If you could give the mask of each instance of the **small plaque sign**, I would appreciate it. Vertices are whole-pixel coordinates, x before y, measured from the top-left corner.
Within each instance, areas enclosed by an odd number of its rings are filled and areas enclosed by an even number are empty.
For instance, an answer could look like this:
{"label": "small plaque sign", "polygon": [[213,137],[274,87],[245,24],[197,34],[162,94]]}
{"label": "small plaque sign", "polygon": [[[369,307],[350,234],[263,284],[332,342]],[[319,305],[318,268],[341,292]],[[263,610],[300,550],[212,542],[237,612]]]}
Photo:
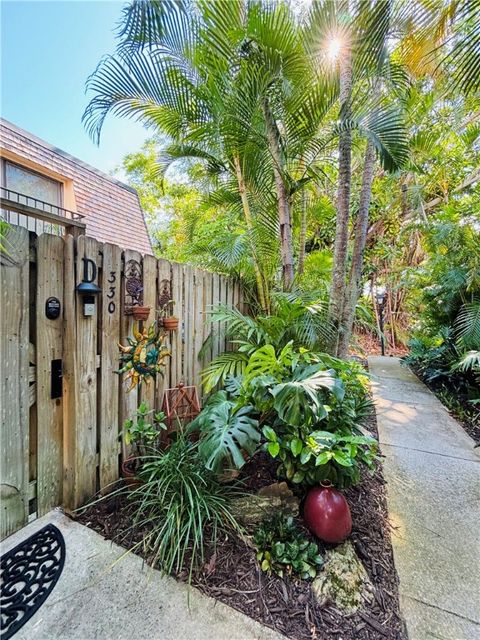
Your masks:
{"label": "small plaque sign", "polygon": [[45,313],[47,318],[53,320],[58,319],[60,315],[61,311],[61,304],[59,299],[55,297],[50,297],[46,300],[45,309]]}

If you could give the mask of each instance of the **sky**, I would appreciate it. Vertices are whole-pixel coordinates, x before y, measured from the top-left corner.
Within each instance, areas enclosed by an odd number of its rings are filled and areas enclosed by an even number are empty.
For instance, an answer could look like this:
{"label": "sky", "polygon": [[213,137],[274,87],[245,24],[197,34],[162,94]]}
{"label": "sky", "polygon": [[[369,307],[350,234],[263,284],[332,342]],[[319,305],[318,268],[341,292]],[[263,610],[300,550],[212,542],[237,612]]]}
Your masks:
{"label": "sky", "polygon": [[148,133],[140,124],[130,120],[107,116],[99,146],[92,143],[80,119],[89,99],[85,92],[85,83],[103,55],[113,52],[115,45],[114,30],[120,19],[123,3],[115,0],[0,0],[1,20],[1,114],[5,119],[103,171],[110,174],[120,163],[125,154],[140,148]]}

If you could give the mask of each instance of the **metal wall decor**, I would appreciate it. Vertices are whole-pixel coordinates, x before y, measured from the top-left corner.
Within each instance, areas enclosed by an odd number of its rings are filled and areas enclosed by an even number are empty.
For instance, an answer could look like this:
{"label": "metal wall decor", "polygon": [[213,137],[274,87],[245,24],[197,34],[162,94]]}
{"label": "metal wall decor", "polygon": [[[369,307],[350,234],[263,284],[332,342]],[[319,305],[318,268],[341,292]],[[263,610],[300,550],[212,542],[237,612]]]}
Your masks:
{"label": "metal wall decor", "polygon": [[200,405],[196,386],[185,386],[182,381],[176,388],[165,389],[162,406],[162,410],[166,416],[166,422],[169,432],[179,426],[185,426],[195,418],[200,412]]}
{"label": "metal wall decor", "polygon": [[163,370],[166,358],[170,356],[170,352],[165,345],[165,333],[160,330],[156,323],[152,323],[149,327],[140,332],[134,324],[133,329],[133,337],[127,339],[129,344],[126,346],[119,344],[121,367],[117,372],[118,374],[127,373],[125,379],[130,382],[130,386],[127,390],[127,392],[131,390],[143,381],[147,383],[159,373],[163,375]]}
{"label": "metal wall decor", "polygon": [[135,259],[131,259],[126,263],[125,270],[125,304],[124,313],[127,315],[131,315],[135,306],[143,306],[143,291],[142,268],[139,262]]}
{"label": "metal wall decor", "polygon": [[53,525],[49,524],[3,555],[0,560],[0,602],[1,616],[0,629],[2,640],[8,640],[29,620],[45,601],[51,593],[63,570],[65,559],[65,543],[62,535],[58,528]]}
{"label": "metal wall decor", "polygon": [[171,284],[169,280],[163,279],[160,284],[159,289],[159,300],[158,298],[159,309],[163,311],[168,308],[168,306],[171,301]]}

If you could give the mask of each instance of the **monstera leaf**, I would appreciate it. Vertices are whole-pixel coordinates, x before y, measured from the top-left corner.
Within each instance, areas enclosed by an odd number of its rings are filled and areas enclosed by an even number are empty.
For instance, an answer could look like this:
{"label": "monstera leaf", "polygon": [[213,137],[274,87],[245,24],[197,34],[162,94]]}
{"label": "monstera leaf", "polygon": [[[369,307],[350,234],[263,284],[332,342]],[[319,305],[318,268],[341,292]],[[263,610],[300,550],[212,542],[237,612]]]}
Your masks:
{"label": "monstera leaf", "polygon": [[236,468],[240,468],[245,462],[242,451],[246,451],[249,455],[253,454],[260,440],[260,434],[258,428],[258,421],[249,416],[253,409],[250,405],[236,409],[234,403],[228,400],[227,395],[223,390],[215,394],[195,421],[200,428],[201,435],[200,439],[199,452],[205,462],[207,468],[214,471],[219,471],[225,461],[231,462]]}
{"label": "monstera leaf", "polygon": [[324,389],[329,391],[339,400],[343,399],[344,391],[343,383],[337,378],[333,369],[320,371],[318,365],[311,365],[299,371],[293,380],[275,385],[272,390],[274,398],[274,406],[280,418],[285,422],[293,426],[300,426],[324,419],[327,415],[327,410],[324,403],[325,397],[319,390]]}

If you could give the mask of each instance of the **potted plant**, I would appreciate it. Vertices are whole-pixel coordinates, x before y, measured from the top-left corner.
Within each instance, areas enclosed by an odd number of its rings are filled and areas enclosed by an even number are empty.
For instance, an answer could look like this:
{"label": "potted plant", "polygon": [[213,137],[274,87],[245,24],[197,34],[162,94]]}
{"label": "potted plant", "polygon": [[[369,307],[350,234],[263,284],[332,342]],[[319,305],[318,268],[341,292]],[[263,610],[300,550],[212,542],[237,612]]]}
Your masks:
{"label": "potted plant", "polygon": [[177,317],[173,315],[173,307],[175,303],[172,299],[167,302],[161,308],[161,321],[163,326],[166,331],[174,331],[178,329],[179,321]]}
{"label": "potted plant", "polygon": [[132,313],[135,320],[140,321],[147,321],[150,313],[151,307],[147,306],[145,306],[137,305],[132,308]]}
{"label": "potted plant", "polygon": [[142,463],[142,459],[148,454],[149,449],[154,449],[160,435],[160,432],[167,429],[164,412],[156,412],[148,407],[148,405],[143,401],[138,408],[134,418],[127,419],[124,423],[124,427],[123,432],[126,445],[133,445],[136,452],[122,462],[122,474],[128,486],[133,487],[137,486],[140,482],[137,477],[138,471]]}

